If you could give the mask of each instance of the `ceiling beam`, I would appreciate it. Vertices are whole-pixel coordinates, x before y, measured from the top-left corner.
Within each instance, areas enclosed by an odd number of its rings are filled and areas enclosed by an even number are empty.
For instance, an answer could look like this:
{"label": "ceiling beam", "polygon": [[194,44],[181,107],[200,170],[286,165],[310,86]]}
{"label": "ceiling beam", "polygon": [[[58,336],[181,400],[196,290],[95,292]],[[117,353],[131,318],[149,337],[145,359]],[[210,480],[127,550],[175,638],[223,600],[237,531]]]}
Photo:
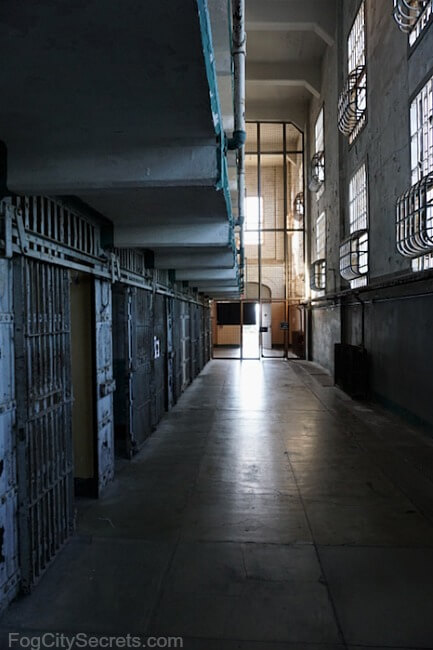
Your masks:
{"label": "ceiling beam", "polygon": [[319,62],[312,62],[303,64],[288,61],[284,63],[249,63],[247,67],[247,84],[274,86],[303,86],[316,98],[320,98],[321,86],[321,67]]}
{"label": "ceiling beam", "polygon": [[202,225],[194,224],[162,224],[158,226],[153,225],[129,226],[116,225],[114,229],[114,246],[122,248],[137,247],[153,249],[189,247],[193,248],[208,247],[228,247],[230,240],[230,224],[226,223],[207,223]]}
{"label": "ceiling beam", "polygon": [[263,2],[263,0],[249,0],[247,4],[247,32],[258,31],[313,31],[329,46],[334,45],[335,21],[335,0],[305,0],[301,2],[297,0],[274,0],[270,2]]}
{"label": "ceiling beam", "polygon": [[176,280],[183,281],[188,281],[191,283],[198,282],[222,280],[231,280],[236,279],[237,269],[233,267],[229,269],[216,268],[212,269],[205,268],[199,269],[185,269],[176,271]]}
{"label": "ceiling beam", "polygon": [[190,272],[194,269],[229,269],[233,268],[234,260],[233,250],[228,248],[226,249],[217,248],[204,250],[200,248],[195,250],[168,250],[168,251],[156,249],[154,255],[154,266],[158,269],[170,269],[181,270],[186,269]]}

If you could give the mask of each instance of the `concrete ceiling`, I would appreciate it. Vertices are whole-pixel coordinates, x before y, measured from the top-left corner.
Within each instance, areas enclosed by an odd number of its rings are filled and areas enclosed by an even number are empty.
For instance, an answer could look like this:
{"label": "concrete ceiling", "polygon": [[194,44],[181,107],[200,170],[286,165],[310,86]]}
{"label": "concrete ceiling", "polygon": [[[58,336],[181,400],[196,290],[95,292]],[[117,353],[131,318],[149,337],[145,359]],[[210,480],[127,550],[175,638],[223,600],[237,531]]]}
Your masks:
{"label": "concrete ceiling", "polygon": [[293,121],[300,129],[304,130],[311,98],[320,96],[321,88],[321,68],[323,56],[327,47],[332,46],[334,41],[336,4],[333,0],[268,0],[247,0],[247,13],[248,52],[247,61],[247,120]]}
{"label": "concrete ceiling", "polygon": [[[217,143],[218,131],[233,128],[233,111],[230,42],[230,20],[225,1],[209,0],[217,79],[209,78],[212,51],[206,68],[206,28],[202,27],[207,5],[203,0],[129,0],[102,3],[98,0],[71,0],[67,2],[12,0],[2,0],[0,30],[1,84],[3,100],[0,104],[0,138],[7,146],[7,186],[11,192],[31,194],[75,195],[114,222],[114,245],[153,248],[160,263],[163,258],[172,270],[177,268],[176,250],[180,261],[184,261],[184,250],[206,250],[208,263],[203,269],[214,268],[212,257],[232,261],[232,283],[237,284],[237,269],[234,263],[232,226],[230,222],[229,195],[236,201],[233,160],[229,161],[231,185],[221,172],[221,150]],[[213,286],[206,271],[201,288],[205,291]],[[215,80],[222,108],[219,115],[215,101],[216,95]],[[158,256],[158,250],[170,250],[170,257]]]}

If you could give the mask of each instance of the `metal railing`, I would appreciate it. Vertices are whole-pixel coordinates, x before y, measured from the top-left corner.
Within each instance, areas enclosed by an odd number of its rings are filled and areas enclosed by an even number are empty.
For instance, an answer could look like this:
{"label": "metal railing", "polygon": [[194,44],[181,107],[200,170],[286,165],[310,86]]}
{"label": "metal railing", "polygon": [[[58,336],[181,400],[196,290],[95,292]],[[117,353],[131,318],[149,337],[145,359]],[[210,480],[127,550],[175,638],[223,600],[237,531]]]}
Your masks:
{"label": "metal railing", "polygon": [[427,254],[433,251],[433,171],[405,192],[397,201],[396,214],[396,240],[398,252],[403,256],[412,258]]}

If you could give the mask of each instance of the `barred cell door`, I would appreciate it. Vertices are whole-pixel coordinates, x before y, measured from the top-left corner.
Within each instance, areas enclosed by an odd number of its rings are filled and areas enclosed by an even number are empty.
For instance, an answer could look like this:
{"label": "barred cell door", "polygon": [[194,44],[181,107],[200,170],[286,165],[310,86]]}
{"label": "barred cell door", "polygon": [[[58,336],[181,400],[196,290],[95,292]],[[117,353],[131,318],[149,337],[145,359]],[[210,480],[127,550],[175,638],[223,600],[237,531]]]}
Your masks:
{"label": "barred cell door", "polygon": [[114,401],[114,426],[116,449],[117,453],[131,457],[136,447],[135,432],[133,426],[133,374],[132,353],[133,343],[132,338],[133,320],[132,316],[133,306],[133,295],[136,289],[117,283],[113,288],[113,370],[116,387],[113,397]]}
{"label": "barred cell door", "polygon": [[180,300],[175,299],[173,309],[173,336],[174,358],[175,396],[175,401],[177,402],[181,395],[182,391],[182,336],[181,338],[182,322],[181,318],[182,310],[182,304]]}
{"label": "barred cell door", "polygon": [[161,419],[164,413],[166,406],[166,361],[167,351],[166,316],[165,296],[158,294],[154,294],[153,299],[154,303],[153,316],[154,329],[153,372],[153,395],[152,424],[154,428]]}
{"label": "barred cell door", "polygon": [[138,449],[150,434],[152,430],[152,383],[151,379],[152,367],[153,341],[152,300],[152,292],[139,288],[133,288],[133,295],[131,329],[132,335],[132,353],[131,357],[133,414],[132,425],[134,440]]}
{"label": "barred cell door", "polygon": [[19,541],[22,588],[27,592],[42,574],[73,530],[73,478],[71,393],[69,273],[66,269],[20,257],[14,259],[15,347],[16,363],[18,506]]}
{"label": "barred cell door", "polygon": [[181,351],[182,373],[182,391],[188,386],[191,381],[191,334],[190,311],[190,304],[187,302],[181,302]]}
{"label": "barred cell door", "polygon": [[174,406],[175,400],[175,385],[176,379],[175,375],[174,332],[173,324],[174,308],[174,300],[171,298],[166,298],[166,323],[167,345],[167,406],[169,410]]}
{"label": "barred cell door", "polygon": [[98,490],[101,491],[112,479],[114,475],[114,430],[113,393],[116,386],[113,374],[112,319],[112,287],[110,282],[102,279],[94,279],[95,346],[96,354],[95,364],[96,372],[96,403],[97,437]]}

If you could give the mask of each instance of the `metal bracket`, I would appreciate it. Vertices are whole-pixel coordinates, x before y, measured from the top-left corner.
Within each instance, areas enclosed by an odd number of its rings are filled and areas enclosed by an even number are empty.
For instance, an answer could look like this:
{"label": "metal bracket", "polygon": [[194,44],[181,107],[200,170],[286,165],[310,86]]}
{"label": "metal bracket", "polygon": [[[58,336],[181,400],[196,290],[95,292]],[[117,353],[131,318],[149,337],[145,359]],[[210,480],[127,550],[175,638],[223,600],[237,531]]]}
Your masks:
{"label": "metal bracket", "polygon": [[15,209],[15,217],[18,233],[19,240],[21,251],[25,255],[28,251],[28,241],[22,217],[22,209]]}

